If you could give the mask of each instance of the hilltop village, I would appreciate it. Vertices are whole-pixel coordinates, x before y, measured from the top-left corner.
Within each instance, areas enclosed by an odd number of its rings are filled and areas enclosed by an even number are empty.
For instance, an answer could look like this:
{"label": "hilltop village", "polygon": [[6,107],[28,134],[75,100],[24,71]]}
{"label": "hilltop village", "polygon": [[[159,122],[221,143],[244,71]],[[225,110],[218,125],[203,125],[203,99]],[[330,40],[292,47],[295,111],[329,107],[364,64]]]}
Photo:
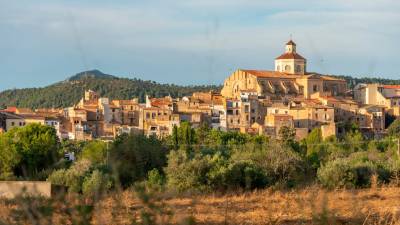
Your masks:
{"label": "hilltop village", "polygon": [[60,139],[81,140],[103,139],[110,140],[123,133],[142,133],[149,136],[153,135],[161,138],[170,135],[174,127],[186,121],[194,127],[206,124],[215,129],[226,131],[235,131],[256,135],[264,135],[276,138],[282,127],[289,127],[295,129],[298,141],[304,138],[315,128],[320,128],[323,137],[344,135],[346,126],[353,124],[358,125],[364,135],[371,137],[381,137],[385,135],[385,117],[400,117],[400,85],[359,84],[352,90],[347,89],[346,81],[329,76],[307,71],[307,60],[297,52],[296,45],[291,39],[285,46],[285,52],[275,59],[275,69],[270,71],[258,70],[238,69],[225,80],[221,92],[194,93],[190,96],[175,99],[169,96],[161,98],[153,98],[147,95],[145,103],[141,103],[136,99],[123,100],[104,98],[94,91],[90,90],[85,91],[84,95],[78,103],[70,107],[62,109],[31,109],[8,107],[0,111],[0,132],[5,132],[15,127],[19,127],[34,123],[38,123],[54,127]]}

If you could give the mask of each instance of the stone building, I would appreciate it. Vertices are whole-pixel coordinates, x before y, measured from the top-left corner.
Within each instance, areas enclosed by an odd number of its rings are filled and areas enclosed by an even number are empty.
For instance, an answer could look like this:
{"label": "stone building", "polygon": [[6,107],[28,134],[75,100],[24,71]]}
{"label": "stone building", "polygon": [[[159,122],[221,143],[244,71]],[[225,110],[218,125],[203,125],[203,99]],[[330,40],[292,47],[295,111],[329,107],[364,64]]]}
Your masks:
{"label": "stone building", "polygon": [[236,71],[225,80],[221,93],[224,97],[233,98],[239,98],[241,91],[251,90],[257,92],[257,95],[273,99],[280,99],[294,97],[301,97],[309,100],[315,92],[324,93],[324,95],[333,96],[340,96],[346,94],[347,89],[345,80],[339,79],[333,77],[311,72],[307,72],[307,60],[297,53],[296,45],[293,41],[289,41],[286,45],[286,52],[275,59],[275,71],[261,70],[255,70],[239,69]]}

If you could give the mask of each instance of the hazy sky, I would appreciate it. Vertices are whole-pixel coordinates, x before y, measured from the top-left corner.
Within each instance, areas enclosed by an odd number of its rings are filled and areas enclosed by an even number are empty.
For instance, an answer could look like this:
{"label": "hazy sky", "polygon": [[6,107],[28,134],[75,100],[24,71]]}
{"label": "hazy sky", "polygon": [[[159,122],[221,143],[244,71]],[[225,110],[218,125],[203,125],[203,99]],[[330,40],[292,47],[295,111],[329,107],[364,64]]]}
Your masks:
{"label": "hazy sky", "polygon": [[274,58],[281,54],[291,34],[297,44],[298,52],[308,59],[308,70],[322,73],[395,78],[400,79],[399,64],[400,66],[400,0],[394,0],[231,0],[160,0],[156,1],[74,0],[0,0],[0,90],[23,87],[42,86],[64,79],[83,70],[98,69],[106,73],[129,77],[134,77],[166,83],[189,84],[213,84],[220,83],[233,71],[239,68],[254,69],[273,69]]}

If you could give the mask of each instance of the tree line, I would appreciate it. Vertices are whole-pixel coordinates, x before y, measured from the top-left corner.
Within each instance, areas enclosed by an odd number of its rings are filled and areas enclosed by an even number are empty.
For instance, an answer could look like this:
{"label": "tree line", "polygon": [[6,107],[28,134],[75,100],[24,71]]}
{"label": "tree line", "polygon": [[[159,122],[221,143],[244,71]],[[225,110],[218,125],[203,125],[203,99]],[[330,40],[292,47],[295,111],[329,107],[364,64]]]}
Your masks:
{"label": "tree line", "polygon": [[[250,190],[271,187],[284,189],[315,184],[328,188],[360,188],[369,187],[373,178],[383,184],[397,181],[400,177],[400,163],[396,139],[400,138],[400,120],[396,120],[388,129],[389,135],[381,140],[369,140],[364,137],[356,126],[350,126],[344,138],[329,137],[323,141],[320,129],[314,129],[304,140],[296,141],[293,130],[287,126],[280,130],[280,139],[272,139],[265,136],[252,136],[235,132],[225,132],[212,129],[205,124],[194,130],[186,121],[179,127],[174,127],[172,135],[161,140],[154,137],[147,137],[143,135],[121,135],[111,142],[105,142],[98,140],[81,142],[77,141],[58,141],[54,128],[37,124],[31,124],[24,127],[16,128],[0,135],[0,180],[47,180],[56,185],[65,186],[69,192],[91,195],[111,191],[115,189],[126,189],[138,183],[161,190],[172,190],[178,192],[194,191],[199,192]],[[76,161],[68,161],[63,154],[74,152]]]}

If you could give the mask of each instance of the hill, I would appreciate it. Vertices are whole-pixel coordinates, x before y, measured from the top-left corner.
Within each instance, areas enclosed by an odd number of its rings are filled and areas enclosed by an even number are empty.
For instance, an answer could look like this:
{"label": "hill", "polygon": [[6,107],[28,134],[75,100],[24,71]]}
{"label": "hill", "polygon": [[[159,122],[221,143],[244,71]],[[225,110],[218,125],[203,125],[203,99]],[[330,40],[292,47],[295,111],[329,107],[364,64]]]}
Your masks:
{"label": "hill", "polygon": [[197,91],[219,90],[221,87],[212,85],[208,86],[204,85],[192,86],[182,86],[170,84],[160,84],[153,81],[148,81],[137,79],[120,78],[116,76],[105,74],[97,70],[92,70],[79,73],[65,80],[45,87],[37,88],[28,88],[7,90],[0,93],[0,108],[11,106],[35,108],[67,107],[77,103],[82,97],[85,90],[91,89],[98,92],[101,96],[108,97],[112,99],[131,99],[137,96],[143,102],[145,98],[146,94],[151,96],[158,97],[169,95],[173,97],[179,97],[187,95]]}
{"label": "hill", "polygon": [[[208,85],[184,86],[169,84],[162,84],[152,81],[148,81],[137,79],[122,78],[113,75],[105,74],[98,70],[91,70],[82,72],[72,76],[65,80],[45,87],[37,88],[28,88],[7,90],[0,93],[0,108],[4,108],[8,106],[12,106],[34,108],[68,107],[78,102],[81,98],[85,90],[91,89],[100,93],[101,96],[108,97],[112,99],[131,99],[137,96],[142,103],[147,95],[158,97],[169,95],[173,97],[181,97],[199,91],[220,90],[222,86]],[[348,84],[349,88],[353,88],[357,83],[362,83],[400,84],[400,80],[395,80],[376,78],[355,78],[348,76],[334,76],[346,80]]]}
{"label": "hill", "polygon": [[341,75],[333,75],[331,76],[346,80],[347,83],[349,88],[354,88],[354,86],[360,83],[378,83],[388,85],[399,85],[400,83],[400,79],[396,80],[392,79],[380,78],[375,77],[373,78],[365,77],[357,78],[349,76]]}

